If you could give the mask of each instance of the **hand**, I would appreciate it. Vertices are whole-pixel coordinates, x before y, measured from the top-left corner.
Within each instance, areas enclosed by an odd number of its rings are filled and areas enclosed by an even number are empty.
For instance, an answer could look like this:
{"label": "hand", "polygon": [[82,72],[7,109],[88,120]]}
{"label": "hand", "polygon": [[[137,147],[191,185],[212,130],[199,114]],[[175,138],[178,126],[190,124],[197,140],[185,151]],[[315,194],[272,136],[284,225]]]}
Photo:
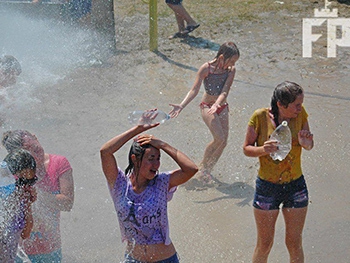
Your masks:
{"label": "hand", "polygon": [[311,150],[313,146],[313,135],[310,131],[306,130],[300,130],[298,134],[298,140],[300,145],[304,148],[308,150]]}
{"label": "hand", "polygon": [[183,109],[183,107],[177,104],[168,104],[174,108],[169,112],[169,116],[172,118],[174,118],[178,116]]}
{"label": "hand", "polygon": [[147,130],[154,127],[158,126],[161,123],[152,123],[155,118],[157,117],[158,113],[157,114],[157,109],[150,109],[152,110],[148,110],[143,113],[138,122],[138,126],[144,128],[144,130]]}
{"label": "hand", "polygon": [[221,105],[220,105],[216,103],[214,103],[208,111],[207,113],[209,114],[213,114],[216,113],[219,108],[221,108]]}
{"label": "hand", "polygon": [[139,136],[136,139],[137,142],[141,144],[140,145],[150,144],[151,145],[158,149],[160,148],[162,141],[159,139],[153,136],[153,135],[144,134]]}
{"label": "hand", "polygon": [[23,186],[23,198],[25,199],[28,206],[35,202],[37,199],[37,193],[35,188],[31,186]]}
{"label": "hand", "polygon": [[268,154],[278,151],[278,141],[276,140],[267,140],[269,141],[265,141],[263,146],[264,152]]}

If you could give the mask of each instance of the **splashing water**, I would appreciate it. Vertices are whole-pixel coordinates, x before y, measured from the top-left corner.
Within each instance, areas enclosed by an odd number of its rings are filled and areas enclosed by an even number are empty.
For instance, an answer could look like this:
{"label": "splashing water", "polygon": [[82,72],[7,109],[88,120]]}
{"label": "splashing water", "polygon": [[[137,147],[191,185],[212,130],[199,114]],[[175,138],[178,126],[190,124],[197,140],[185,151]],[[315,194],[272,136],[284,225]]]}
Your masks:
{"label": "splashing water", "polygon": [[2,7],[0,14],[0,56],[7,54],[15,56],[20,62],[22,69],[22,73],[18,78],[15,86],[0,90],[2,101],[0,108],[1,112],[8,111],[15,105],[16,108],[24,108],[33,103],[38,103],[35,93],[39,87],[43,87],[52,86],[62,79],[78,67],[97,66],[101,66],[106,59],[111,56],[112,52],[110,40],[106,40],[106,36],[90,29],[83,28],[55,19],[51,19],[35,18],[26,14],[7,9]]}

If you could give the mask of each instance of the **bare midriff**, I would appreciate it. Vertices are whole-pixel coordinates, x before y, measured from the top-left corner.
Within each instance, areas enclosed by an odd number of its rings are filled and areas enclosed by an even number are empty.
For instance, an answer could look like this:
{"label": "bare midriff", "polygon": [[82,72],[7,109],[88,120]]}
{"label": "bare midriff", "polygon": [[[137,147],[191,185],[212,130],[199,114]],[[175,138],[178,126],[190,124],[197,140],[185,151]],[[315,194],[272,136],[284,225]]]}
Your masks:
{"label": "bare midriff", "polygon": [[176,252],[174,245],[172,243],[169,245],[165,245],[164,243],[147,245],[133,244],[132,242],[128,242],[126,249],[126,253],[128,254],[135,259],[139,261],[146,262],[155,262],[167,259],[173,256]]}

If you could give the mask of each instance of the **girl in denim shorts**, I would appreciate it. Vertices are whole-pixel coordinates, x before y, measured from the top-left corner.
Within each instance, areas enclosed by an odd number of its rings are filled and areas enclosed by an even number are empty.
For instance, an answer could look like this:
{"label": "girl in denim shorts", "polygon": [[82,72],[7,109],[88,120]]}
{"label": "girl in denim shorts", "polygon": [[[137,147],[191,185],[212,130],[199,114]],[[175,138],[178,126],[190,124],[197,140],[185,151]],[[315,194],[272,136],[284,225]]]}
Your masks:
{"label": "girl in denim shorts", "polygon": [[[310,131],[308,121],[308,115],[303,106],[304,93],[302,88],[296,83],[285,81],[277,86],[274,91],[271,101],[271,107],[259,109],[254,112],[249,121],[243,148],[245,155],[251,157],[259,157],[260,166],[256,183],[256,187],[253,205],[255,218],[257,229],[257,242],[253,256],[253,263],[260,262],[266,262],[274,240],[275,225],[279,212],[279,208],[282,207],[282,213],[284,217],[286,228],[286,244],[290,257],[290,262],[304,262],[304,255],[302,245],[302,233],[306,217],[308,201],[308,191],[302,171],[301,166],[301,156],[302,148],[310,151],[313,147],[313,135]],[[292,135],[292,148],[286,157],[283,161],[273,160],[269,154],[278,151],[278,142],[274,140],[270,140],[269,137],[274,130],[283,121],[287,121]]]}

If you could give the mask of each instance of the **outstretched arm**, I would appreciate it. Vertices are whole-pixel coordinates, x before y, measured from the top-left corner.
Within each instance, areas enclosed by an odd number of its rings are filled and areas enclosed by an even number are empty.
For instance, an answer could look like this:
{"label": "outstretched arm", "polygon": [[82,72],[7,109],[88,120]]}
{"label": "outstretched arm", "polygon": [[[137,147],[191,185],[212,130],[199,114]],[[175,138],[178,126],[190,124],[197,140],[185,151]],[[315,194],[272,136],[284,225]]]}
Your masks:
{"label": "outstretched arm", "polygon": [[191,89],[187,94],[186,96],[180,104],[168,104],[174,108],[169,112],[170,117],[173,118],[177,117],[184,108],[198,95],[203,79],[207,76],[208,69],[208,65],[207,63],[202,65],[200,69],[198,70],[195,81]]}
{"label": "outstretched arm", "polygon": [[116,159],[113,154],[118,151],[124,144],[137,135],[147,130],[155,127],[159,125],[159,123],[155,124],[149,124],[139,125],[132,128],[116,136],[107,142],[101,147],[100,152],[100,156],[102,164],[102,168],[108,183],[109,187],[113,187],[117,178],[118,174],[118,168]]}

